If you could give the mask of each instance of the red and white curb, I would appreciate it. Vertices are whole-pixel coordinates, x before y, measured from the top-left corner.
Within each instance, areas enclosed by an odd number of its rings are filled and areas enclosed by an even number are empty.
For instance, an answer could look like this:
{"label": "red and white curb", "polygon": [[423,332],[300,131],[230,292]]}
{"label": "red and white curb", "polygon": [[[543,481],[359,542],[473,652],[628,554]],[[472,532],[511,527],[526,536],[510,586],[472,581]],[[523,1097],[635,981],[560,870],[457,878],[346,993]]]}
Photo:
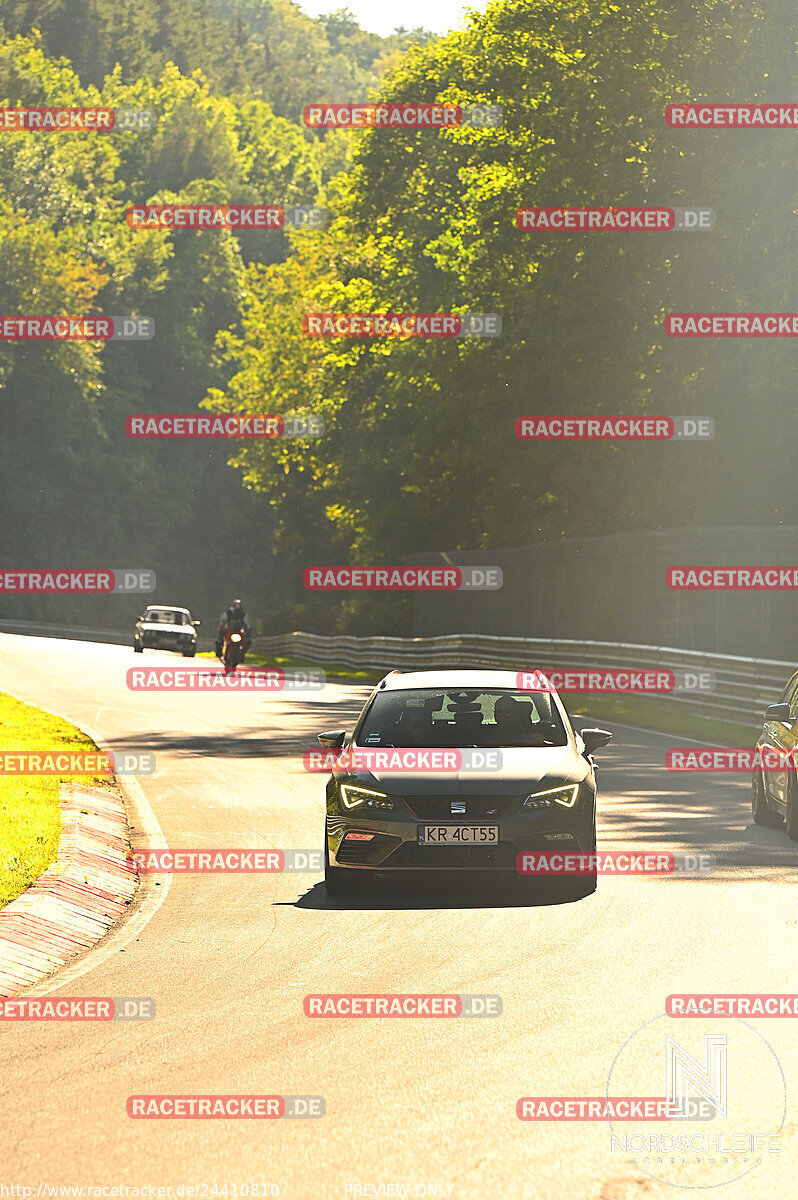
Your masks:
{"label": "red and white curb", "polygon": [[24,893],[0,910],[0,997],[10,997],[42,980],[101,939],[120,917],[128,911],[139,881],[131,861],[130,833],[123,798],[110,790],[61,784],[62,834],[56,860]]}

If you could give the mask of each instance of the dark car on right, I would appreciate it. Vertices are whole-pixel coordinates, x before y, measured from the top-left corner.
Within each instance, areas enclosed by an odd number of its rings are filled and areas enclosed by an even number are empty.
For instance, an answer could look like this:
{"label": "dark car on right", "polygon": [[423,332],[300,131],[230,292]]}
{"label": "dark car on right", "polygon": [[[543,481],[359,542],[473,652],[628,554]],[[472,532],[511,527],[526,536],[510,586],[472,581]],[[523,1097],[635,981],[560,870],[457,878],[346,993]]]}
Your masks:
{"label": "dark car on right", "polygon": [[785,761],[784,769],[755,769],[752,778],[752,812],[755,823],[764,826],[777,827],[785,823],[788,838],[798,841],[798,671],[790,679],[778,703],[771,705],[765,710],[763,728],[757,742],[757,750],[763,753],[767,751],[778,752],[779,758]]}

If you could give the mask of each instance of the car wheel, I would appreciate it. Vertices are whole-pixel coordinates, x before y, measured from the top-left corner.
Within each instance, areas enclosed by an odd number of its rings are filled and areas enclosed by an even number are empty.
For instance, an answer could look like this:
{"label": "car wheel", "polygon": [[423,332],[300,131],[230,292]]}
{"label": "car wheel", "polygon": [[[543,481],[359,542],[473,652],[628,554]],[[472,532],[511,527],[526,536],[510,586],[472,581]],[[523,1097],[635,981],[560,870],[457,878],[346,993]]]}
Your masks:
{"label": "car wheel", "polygon": [[[561,879],[562,899],[580,899],[595,892],[597,888],[597,872]],[[591,842],[585,853],[596,854],[597,848],[596,813],[594,808],[592,835]]]}
{"label": "car wheel", "polygon": [[182,650],[183,657],[194,657],[196,653],[196,647],[190,647],[192,648]]}
{"label": "car wheel", "polygon": [[[595,892],[597,888],[597,873],[593,872],[588,874],[565,878],[560,881],[561,887],[561,892],[563,899],[579,899]],[[583,853],[595,854],[597,849],[596,814],[594,809],[591,843]]]}
{"label": "car wheel", "polygon": [[348,895],[354,891],[359,881],[356,877],[357,872],[351,872],[331,865],[329,861],[329,850],[325,836],[324,863],[324,881],[327,894],[333,897]]}
{"label": "car wheel", "polygon": [[135,653],[142,653],[143,651],[143,647],[134,643],[133,648]]}
{"label": "car wheel", "polygon": [[796,775],[791,773],[788,778],[786,805],[786,831],[788,836],[791,840],[798,841],[798,787],[796,784]]}
{"label": "car wheel", "polygon": [[768,827],[776,827],[782,824],[782,817],[771,808],[767,798],[761,771],[757,770],[752,775],[752,794],[751,799],[753,820],[758,825]]}
{"label": "car wheel", "polygon": [[580,899],[588,895],[595,893],[597,889],[597,874],[595,872],[583,875],[576,876],[572,879],[566,879],[562,881],[563,889],[562,887],[563,898],[572,899]]}
{"label": "car wheel", "polygon": [[557,877],[553,877],[545,881],[542,888],[539,881],[534,889],[536,893],[545,893],[549,898],[557,903],[569,902],[581,899],[595,892],[597,888],[597,878],[596,873],[591,874]]}
{"label": "car wheel", "polygon": [[[580,899],[595,892],[597,888],[597,872],[578,875],[522,876],[526,881],[526,885],[533,896],[545,895],[552,900],[558,903],[568,902]],[[595,853],[596,849],[595,828],[591,847],[583,851],[573,850],[570,853]]]}

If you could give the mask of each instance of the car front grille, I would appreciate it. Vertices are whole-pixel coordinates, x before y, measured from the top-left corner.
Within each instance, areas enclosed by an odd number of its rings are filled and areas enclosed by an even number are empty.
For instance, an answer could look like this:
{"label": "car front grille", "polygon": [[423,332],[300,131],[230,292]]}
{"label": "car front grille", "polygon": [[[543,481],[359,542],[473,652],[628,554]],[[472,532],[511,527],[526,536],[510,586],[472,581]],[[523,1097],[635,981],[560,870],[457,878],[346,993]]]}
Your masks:
{"label": "car front grille", "polygon": [[400,867],[409,869],[472,868],[515,870],[518,848],[513,842],[490,846],[454,845],[448,846],[428,845],[406,842],[384,861],[385,870]]}
{"label": "car front grille", "polygon": [[[515,797],[489,795],[455,795],[447,793],[438,795],[404,796],[403,801],[417,818],[424,820],[438,820],[454,816],[459,819],[490,818],[498,819],[504,815],[516,801]],[[453,805],[458,809],[453,812]]]}

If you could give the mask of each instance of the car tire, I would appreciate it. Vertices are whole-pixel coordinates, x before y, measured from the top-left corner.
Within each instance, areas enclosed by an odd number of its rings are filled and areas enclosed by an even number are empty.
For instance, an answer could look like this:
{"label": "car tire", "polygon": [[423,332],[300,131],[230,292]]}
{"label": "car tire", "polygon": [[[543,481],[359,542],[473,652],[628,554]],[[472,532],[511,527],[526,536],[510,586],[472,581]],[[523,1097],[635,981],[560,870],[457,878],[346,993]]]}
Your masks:
{"label": "car tire", "polygon": [[767,797],[761,770],[753,772],[751,803],[753,820],[757,825],[774,828],[782,824],[782,817],[771,808]]}
{"label": "car tire", "polygon": [[[597,891],[597,873],[593,872],[582,875],[573,875],[553,876],[547,879],[530,875],[526,877],[531,892],[536,895],[544,892],[557,903],[562,903],[581,899]],[[592,845],[583,851],[573,850],[572,853],[595,853],[597,848],[594,823]]]}
{"label": "car tire", "polygon": [[790,773],[788,780],[786,802],[786,813],[785,820],[787,836],[794,841],[798,841],[798,782],[794,773]]}
{"label": "car tire", "polygon": [[332,866],[329,861],[329,850],[325,837],[324,860],[324,881],[327,894],[332,897],[351,895],[356,888],[359,880],[352,877],[357,875],[357,872],[350,872],[345,869]]}
{"label": "car tire", "polygon": [[[597,872],[562,880],[564,894],[571,898],[578,899],[595,892],[597,888]],[[584,853],[595,854],[597,849],[596,812],[594,808],[591,843]]]}
{"label": "car tire", "polygon": [[192,647],[189,649],[181,651],[184,657],[194,657],[196,653],[196,647]]}
{"label": "car tire", "polygon": [[133,648],[135,653],[142,653],[143,651],[143,647],[134,643]]}
{"label": "car tire", "polygon": [[[597,888],[597,872],[562,880],[564,898],[573,899],[580,899],[595,892]],[[597,848],[596,813],[594,808],[592,835],[591,844],[585,853],[596,854]]]}
{"label": "car tire", "polygon": [[569,887],[564,890],[564,894],[566,898],[576,900],[581,899],[596,892],[597,888],[597,877],[595,873],[590,875],[579,876],[575,882],[571,883]]}
{"label": "car tire", "polygon": [[[590,874],[551,878],[544,886],[546,895],[556,903],[565,903],[581,899],[595,892],[597,888],[597,878],[596,873]],[[541,884],[537,882],[536,892],[541,892]]]}

